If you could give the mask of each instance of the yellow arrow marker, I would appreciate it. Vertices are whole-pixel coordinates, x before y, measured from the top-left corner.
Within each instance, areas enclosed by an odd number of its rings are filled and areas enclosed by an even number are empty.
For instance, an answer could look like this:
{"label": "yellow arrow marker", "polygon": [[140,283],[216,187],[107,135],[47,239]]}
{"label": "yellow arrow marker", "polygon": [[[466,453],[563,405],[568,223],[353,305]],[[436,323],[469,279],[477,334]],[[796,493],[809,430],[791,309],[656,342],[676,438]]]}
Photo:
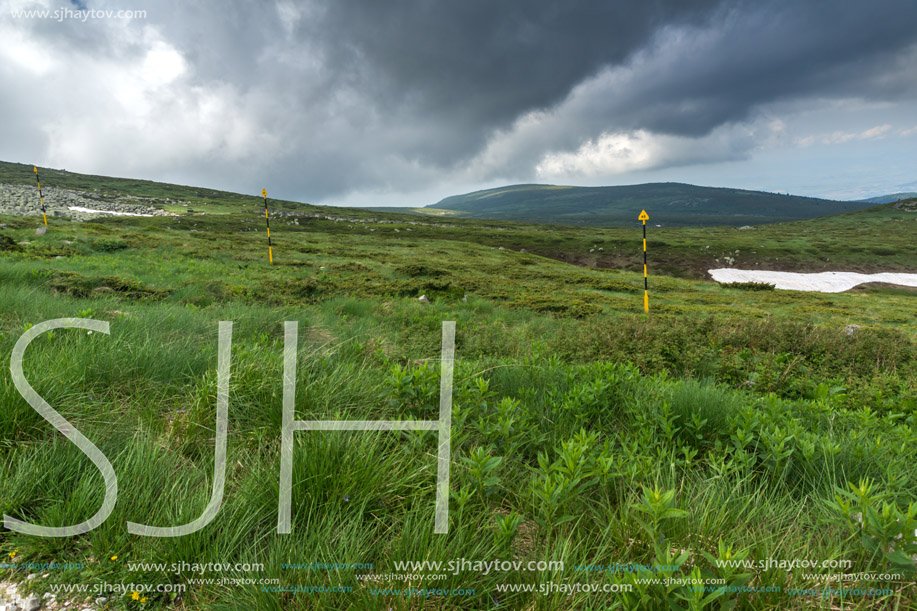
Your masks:
{"label": "yellow arrow marker", "polygon": [[643,244],[644,266],[644,284],[645,288],[644,295],[644,306],[645,312],[649,313],[648,290],[647,263],[646,225],[646,221],[650,218],[645,210],[642,210],[638,218],[638,220],[642,221],[643,229]]}
{"label": "yellow arrow marker", "polygon": [[46,227],[48,226],[45,207],[43,199],[42,191],[37,166],[33,166],[33,170],[35,174],[40,198],[41,208],[43,216],[44,223]]}
{"label": "yellow arrow marker", "polygon": [[267,202],[267,194],[266,189],[262,189],[261,195],[264,199],[264,212],[267,228],[267,233],[269,249],[269,261],[271,265],[273,264],[272,249],[270,230],[269,223],[268,211]]}

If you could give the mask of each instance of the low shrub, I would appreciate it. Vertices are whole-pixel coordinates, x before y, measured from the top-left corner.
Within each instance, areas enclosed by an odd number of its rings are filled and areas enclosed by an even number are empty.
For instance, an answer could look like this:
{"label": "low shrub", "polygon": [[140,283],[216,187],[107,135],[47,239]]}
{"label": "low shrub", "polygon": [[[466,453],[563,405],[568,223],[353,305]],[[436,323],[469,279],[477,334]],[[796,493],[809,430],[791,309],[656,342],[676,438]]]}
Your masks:
{"label": "low shrub", "polygon": [[751,291],[770,291],[775,290],[776,286],[770,283],[754,282],[732,282],[728,283],[722,283],[720,287]]}
{"label": "low shrub", "polygon": [[91,244],[92,249],[98,252],[114,252],[128,248],[129,244],[123,240],[104,238],[94,240]]}

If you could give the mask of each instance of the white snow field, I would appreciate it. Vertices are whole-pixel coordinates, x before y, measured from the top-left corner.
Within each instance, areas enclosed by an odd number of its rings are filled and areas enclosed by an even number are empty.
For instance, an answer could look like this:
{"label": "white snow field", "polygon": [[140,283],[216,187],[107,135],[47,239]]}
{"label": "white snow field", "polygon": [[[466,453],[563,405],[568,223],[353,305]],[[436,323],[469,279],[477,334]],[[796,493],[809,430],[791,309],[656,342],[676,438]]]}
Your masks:
{"label": "white snow field", "polygon": [[707,271],[715,281],[720,283],[741,282],[756,282],[772,284],[778,289],[832,293],[843,292],[863,283],[876,282],[912,287],[917,287],[917,273],[888,273],[866,274],[850,272],[832,272],[810,273],[784,272],[757,270],[746,270],[730,268],[711,269]]}
{"label": "white snow field", "polygon": [[113,211],[93,209],[77,206],[68,206],[68,209],[72,211],[101,214],[108,214],[120,216],[132,216],[151,217],[155,215],[151,214],[147,214]]}

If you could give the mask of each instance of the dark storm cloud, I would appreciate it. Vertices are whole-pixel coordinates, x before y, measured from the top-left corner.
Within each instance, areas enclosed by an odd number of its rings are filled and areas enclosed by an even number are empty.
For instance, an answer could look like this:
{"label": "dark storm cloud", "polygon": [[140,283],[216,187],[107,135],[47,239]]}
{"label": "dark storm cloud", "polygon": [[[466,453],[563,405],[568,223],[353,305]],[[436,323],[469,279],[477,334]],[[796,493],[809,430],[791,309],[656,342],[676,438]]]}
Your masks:
{"label": "dark storm cloud", "polygon": [[[603,73],[585,83],[534,130],[517,136],[520,143],[506,149],[513,159],[508,162],[517,173],[533,165],[546,149],[569,150],[604,132],[626,132],[638,130],[698,138],[709,134],[716,128],[752,119],[766,105],[777,102],[799,102],[851,98],[887,101],[917,98],[917,71],[913,70],[917,32],[909,25],[917,22],[917,3],[883,2],[842,6],[832,2],[791,3],[774,1],[761,3],[725,3],[716,9],[701,26],[675,27],[669,24],[657,31],[652,43],[636,51],[624,64],[608,65]],[[741,159],[756,143],[743,138],[746,143],[727,147],[727,158]]]}
{"label": "dark storm cloud", "polygon": [[355,0],[351,2],[330,2],[310,21],[304,21],[298,33],[316,42],[330,71],[360,83],[386,111],[406,107],[413,115],[433,116],[447,128],[439,137],[439,145],[418,150],[440,161],[474,151],[494,127],[505,126],[525,111],[550,107],[563,99],[574,85],[606,65],[616,64],[645,43],[661,24],[699,23],[715,2],[686,3],[678,0],[639,2],[569,2],[518,0],[505,1],[477,0],[457,2]]}
{"label": "dark storm cloud", "polygon": [[[371,115],[393,129],[368,130],[365,136],[379,135],[384,146],[406,160],[447,169],[461,167],[499,130],[508,130],[518,118],[532,111],[553,109],[567,99],[574,87],[605,70],[634,66],[633,72],[571,105],[569,112],[544,128],[535,148],[526,147],[491,173],[521,172],[548,149],[569,149],[605,131],[645,129],[657,133],[699,137],[725,124],[746,120],[762,105],[779,100],[847,96],[881,99],[914,95],[914,71],[899,64],[902,51],[916,42],[917,3],[902,0],[838,5],[835,1],[707,2],[659,1],[643,2],[468,1],[458,2],[356,0],[324,3],[307,11],[291,30],[284,44],[294,59],[297,52],[321,60],[321,89],[355,92],[360,99],[350,121],[367,121]],[[295,61],[284,71],[298,95],[314,97],[317,73],[297,84]]]}
{"label": "dark storm cloud", "polygon": [[[15,108],[18,121],[0,129],[0,141],[34,130],[30,142],[48,141],[48,155],[77,163],[115,164],[145,175],[247,190],[254,179],[281,185],[285,196],[324,200],[355,190],[418,190],[456,175],[469,182],[492,179],[529,180],[545,155],[573,150],[605,134],[642,132],[699,139],[725,133],[719,150],[696,159],[741,158],[756,144],[754,129],[731,131],[775,103],[808,104],[850,98],[899,103],[917,97],[913,61],[917,56],[917,3],[907,0],[848,3],[824,0],[707,1],[655,0],[642,2],[515,0],[488,1],[368,0],[245,2],[119,2],[97,1],[89,9],[146,9],[147,19],[125,22],[11,21],[7,25],[53,58],[45,74],[19,74],[16,67],[0,66],[0,112]],[[180,55],[184,68],[162,81],[133,82],[167,66],[170,52]],[[25,90],[41,95],[30,115]],[[691,163],[689,145],[683,158],[667,157],[667,164]],[[72,109],[78,120],[49,122]],[[79,138],[92,132],[92,148]],[[140,139],[144,151],[129,148]]]}
{"label": "dark storm cloud", "polygon": [[763,104],[787,98],[854,96],[883,100],[916,93],[917,79],[912,65],[902,70],[899,53],[917,42],[917,3],[900,1],[839,4],[835,2],[815,2],[773,2],[724,5],[702,30],[694,30],[697,40],[685,40],[680,48],[685,51],[684,57],[662,57],[653,70],[628,83],[629,87],[610,106],[604,118],[626,129],[645,128],[666,133],[695,136],[704,134],[721,124],[747,118],[750,111]]}

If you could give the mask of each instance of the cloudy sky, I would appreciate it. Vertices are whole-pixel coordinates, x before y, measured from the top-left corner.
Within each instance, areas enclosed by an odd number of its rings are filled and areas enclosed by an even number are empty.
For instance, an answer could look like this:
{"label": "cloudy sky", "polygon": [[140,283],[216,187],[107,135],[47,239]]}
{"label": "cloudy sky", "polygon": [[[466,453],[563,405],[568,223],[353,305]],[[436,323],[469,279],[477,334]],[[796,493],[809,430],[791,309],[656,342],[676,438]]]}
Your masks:
{"label": "cloudy sky", "polygon": [[[666,181],[748,188],[848,199],[917,188],[917,1],[905,0],[858,2],[778,0],[733,1],[637,0],[404,0],[216,1],[0,0],[0,160],[31,163],[82,172],[153,179],[257,194],[265,185],[272,196],[316,203],[350,205],[425,205],[456,193],[520,182],[597,185]],[[63,10],[147,11],[143,18],[80,16]],[[53,11],[47,19],[18,13],[31,10]]]}

